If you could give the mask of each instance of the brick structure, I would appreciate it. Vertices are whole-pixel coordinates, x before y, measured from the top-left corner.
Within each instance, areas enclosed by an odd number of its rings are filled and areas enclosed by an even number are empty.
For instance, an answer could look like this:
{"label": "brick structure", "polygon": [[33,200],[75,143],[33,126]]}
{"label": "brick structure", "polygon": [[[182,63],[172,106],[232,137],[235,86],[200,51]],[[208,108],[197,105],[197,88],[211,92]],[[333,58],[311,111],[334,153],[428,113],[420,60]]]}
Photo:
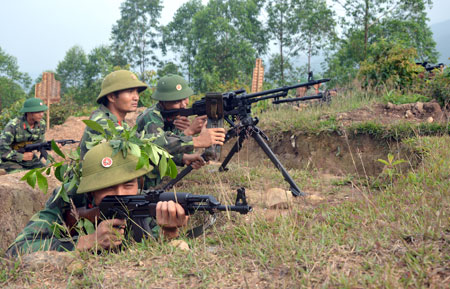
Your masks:
{"label": "brick structure", "polygon": [[35,97],[42,99],[49,108],[47,112],[47,130],[49,129],[50,123],[50,103],[60,103],[60,81],[55,80],[54,74],[49,72],[44,72],[42,77],[42,81],[36,84],[35,89]]}
{"label": "brick structure", "polygon": [[262,64],[262,59],[258,58],[256,60],[255,67],[253,71],[252,83],[251,90],[252,93],[258,92],[262,91],[262,89],[264,78],[264,68]]}

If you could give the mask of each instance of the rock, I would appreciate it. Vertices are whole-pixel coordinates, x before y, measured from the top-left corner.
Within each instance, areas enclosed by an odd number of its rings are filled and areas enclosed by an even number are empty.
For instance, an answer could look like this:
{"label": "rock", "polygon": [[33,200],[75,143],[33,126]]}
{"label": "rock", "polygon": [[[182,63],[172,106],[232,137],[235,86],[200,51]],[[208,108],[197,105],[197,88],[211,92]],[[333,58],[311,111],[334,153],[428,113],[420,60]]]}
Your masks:
{"label": "rock", "polygon": [[390,102],[388,102],[386,106],[386,109],[393,109],[394,108],[394,104]]}
{"label": "rock", "polygon": [[81,275],[83,274],[84,264],[80,261],[76,260],[69,264],[66,269],[67,272],[76,275]]}
{"label": "rock", "polygon": [[307,197],[306,198],[312,201],[321,201],[325,199],[322,197],[317,195],[311,194],[312,195],[307,195]]}
{"label": "rock", "polygon": [[433,116],[432,118],[431,116],[427,118],[427,122],[430,123],[432,123],[434,121]]}
{"label": "rock", "polygon": [[416,110],[418,114],[422,114],[423,112],[423,103],[421,102],[417,102],[415,105],[415,110]]}
{"label": "rock", "polygon": [[170,245],[184,251],[190,251],[189,245],[183,240],[173,240],[168,244]]}
{"label": "rock", "polygon": [[295,135],[293,135],[290,137],[291,145],[294,149],[296,146],[296,139]]}
{"label": "rock", "polygon": [[7,173],[4,169],[0,169],[0,175],[6,175]]}
{"label": "rock", "polygon": [[38,251],[40,252],[36,252],[29,254],[27,254],[21,257],[22,262],[22,266],[27,269],[34,271],[39,271],[45,269],[57,269],[59,270],[70,267],[68,266],[77,259],[76,255],[72,252],[43,251]]}
{"label": "rock", "polygon": [[292,202],[293,201],[293,197],[291,192],[280,188],[272,188],[267,191],[266,192],[266,205],[268,208],[275,209],[275,208],[280,209],[287,209]]}
{"label": "rock", "polygon": [[423,107],[426,112],[431,113],[441,113],[442,111],[440,106],[439,103],[433,102],[427,102],[429,103],[425,103]]}
{"label": "rock", "polygon": [[413,118],[413,112],[412,114],[411,110],[407,110],[405,114],[405,118]]}

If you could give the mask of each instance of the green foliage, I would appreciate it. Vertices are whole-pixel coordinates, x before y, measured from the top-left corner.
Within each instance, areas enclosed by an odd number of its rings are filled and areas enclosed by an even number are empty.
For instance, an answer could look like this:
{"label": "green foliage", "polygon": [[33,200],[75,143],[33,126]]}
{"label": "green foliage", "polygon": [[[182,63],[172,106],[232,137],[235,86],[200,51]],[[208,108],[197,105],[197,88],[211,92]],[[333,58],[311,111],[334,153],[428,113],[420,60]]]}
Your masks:
{"label": "green foliage", "polygon": [[435,99],[444,107],[448,107],[450,100],[450,76],[448,73],[450,70],[447,68],[443,73],[439,72],[435,70],[435,71],[431,73],[425,74],[425,76],[428,76],[428,79],[424,79],[424,83],[421,85],[417,85],[416,89],[420,93],[422,93]]}
{"label": "green foliage", "polygon": [[19,71],[19,69],[16,58],[10,55],[3,51],[0,46],[0,110],[3,115],[3,109],[13,106],[16,102],[26,98],[26,94],[24,90],[28,88],[31,82],[31,79],[27,73],[23,73]]}
{"label": "green foliage", "polygon": [[358,76],[362,83],[363,87],[370,88],[376,88],[382,86],[389,88],[403,89],[411,87],[411,86],[418,77],[418,73],[424,69],[414,63],[417,56],[417,51],[413,48],[406,48],[399,44],[382,40],[372,44],[369,48],[370,54],[361,64]]}
{"label": "green foliage", "polygon": [[427,102],[431,100],[431,98],[420,94],[412,93],[403,93],[399,91],[393,90],[389,90],[391,91],[388,91],[384,94],[383,99],[386,103],[389,102],[395,104],[402,104],[420,102]]}
{"label": "green foliage", "polygon": [[385,165],[382,172],[379,177],[384,178],[386,175],[389,179],[390,184],[392,187],[394,177],[396,177],[400,176],[400,172],[397,169],[398,165],[402,163],[407,162],[406,161],[402,159],[398,160],[394,160],[394,156],[390,153],[389,152],[387,159],[388,160],[379,159],[376,161],[380,162]]}
{"label": "green foliage", "polygon": [[154,51],[157,46],[159,24],[159,20],[162,8],[161,0],[126,0],[120,5],[121,17],[112,28],[112,46],[115,54],[124,57],[129,64],[140,71],[140,78],[144,81],[148,81],[145,77],[144,72],[148,70],[148,66],[157,64],[157,59]]}
{"label": "green foliage", "polygon": [[23,104],[25,100],[25,98],[19,100],[13,104],[8,108],[3,109],[1,112],[0,117],[0,130],[3,130],[4,128],[10,120],[16,117],[21,114],[20,111],[23,106]]}

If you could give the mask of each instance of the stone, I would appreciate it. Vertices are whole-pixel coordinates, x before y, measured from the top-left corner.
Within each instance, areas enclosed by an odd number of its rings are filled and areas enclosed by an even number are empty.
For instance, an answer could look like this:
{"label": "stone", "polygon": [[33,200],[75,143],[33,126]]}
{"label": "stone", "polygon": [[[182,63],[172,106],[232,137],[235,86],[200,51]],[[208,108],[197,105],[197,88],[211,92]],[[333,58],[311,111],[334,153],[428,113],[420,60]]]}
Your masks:
{"label": "stone", "polygon": [[393,109],[394,108],[394,104],[390,102],[388,102],[386,106],[386,109]]}
{"label": "stone", "polygon": [[272,188],[266,191],[266,206],[267,208],[276,209],[274,208],[281,209],[285,209],[289,208],[289,205],[291,205],[293,201],[293,197],[291,192],[280,188]]}
{"label": "stone", "polygon": [[416,110],[418,114],[422,114],[423,112],[423,103],[421,102],[417,102],[415,105],[415,110]]}
{"label": "stone", "polygon": [[427,118],[427,122],[430,123],[432,123],[434,121],[433,116],[432,118],[431,116]]}
{"label": "stone", "polygon": [[170,245],[184,251],[190,251],[189,245],[183,240],[173,240],[169,242],[169,246]]}
{"label": "stone", "polygon": [[68,267],[72,262],[76,260],[76,255],[72,252],[43,251],[34,252],[29,254],[23,255],[21,258],[22,262],[22,266],[27,269],[34,271],[37,271],[45,269],[56,269],[60,270]]}
{"label": "stone", "polygon": [[405,114],[405,118],[412,118],[413,116],[413,112],[412,114],[411,110],[407,110]]}

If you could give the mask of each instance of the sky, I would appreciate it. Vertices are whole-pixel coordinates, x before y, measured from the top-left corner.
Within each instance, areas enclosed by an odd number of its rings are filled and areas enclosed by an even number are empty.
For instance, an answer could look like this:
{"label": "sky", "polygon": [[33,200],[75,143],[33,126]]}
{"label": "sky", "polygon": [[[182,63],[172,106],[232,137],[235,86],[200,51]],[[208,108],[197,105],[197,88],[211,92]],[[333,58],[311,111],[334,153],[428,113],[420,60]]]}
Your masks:
{"label": "sky", "polygon": [[[108,44],[112,27],[120,17],[120,4],[124,0],[0,0],[0,47],[8,54],[16,57],[21,72],[27,72],[34,79],[45,70],[55,70],[59,61],[63,60],[67,51],[75,45],[80,45],[87,54],[94,48],[103,44]],[[450,19],[450,0],[434,0],[433,8],[429,11],[430,25]],[[164,8],[162,12],[161,23],[166,24],[171,20],[175,11],[188,0],[163,0]],[[203,0],[204,5],[208,0]]]}

